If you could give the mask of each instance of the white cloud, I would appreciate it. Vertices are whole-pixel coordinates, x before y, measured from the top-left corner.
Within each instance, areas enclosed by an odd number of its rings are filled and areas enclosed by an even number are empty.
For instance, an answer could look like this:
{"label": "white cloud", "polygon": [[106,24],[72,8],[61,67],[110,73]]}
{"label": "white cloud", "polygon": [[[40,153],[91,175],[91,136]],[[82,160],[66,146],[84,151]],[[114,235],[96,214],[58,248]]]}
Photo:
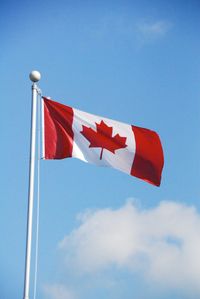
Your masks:
{"label": "white cloud", "polygon": [[166,201],[160,203],[157,207],[146,210],[141,210],[136,207],[133,202],[129,202],[117,210],[105,209],[83,213],[79,218],[81,222],[80,226],[73,231],[60,242],[59,247],[62,251],[65,257],[65,261],[68,265],[76,267],[79,271],[93,273],[98,271],[102,271],[113,266],[122,269],[128,269],[132,274],[132,271],[142,273],[147,280],[168,288],[176,288],[184,290],[194,290],[200,293],[200,286],[199,282],[200,272],[200,261],[199,257],[200,247],[200,216],[194,207],[189,207],[183,204]]}
{"label": "white cloud", "polygon": [[162,37],[166,35],[167,32],[171,29],[172,25],[173,24],[168,21],[161,20],[152,22],[142,21],[138,22],[137,27],[136,25],[138,36],[142,42],[149,42]]}
{"label": "white cloud", "polygon": [[61,284],[55,284],[49,285],[51,284],[46,284],[45,286],[44,284],[43,290],[47,297],[47,298],[52,299],[73,299],[75,298],[71,291],[66,288],[67,287]]}
{"label": "white cloud", "polygon": [[121,14],[113,13],[108,13],[96,19],[93,24],[83,26],[85,34],[90,38],[102,41],[107,41],[108,44],[114,44],[116,47],[116,43],[128,44],[130,46],[143,46],[149,43],[151,43],[163,37],[169,32],[173,25],[171,21],[160,19],[149,20],[148,16],[142,19],[137,19],[132,16],[126,14],[120,13]]}

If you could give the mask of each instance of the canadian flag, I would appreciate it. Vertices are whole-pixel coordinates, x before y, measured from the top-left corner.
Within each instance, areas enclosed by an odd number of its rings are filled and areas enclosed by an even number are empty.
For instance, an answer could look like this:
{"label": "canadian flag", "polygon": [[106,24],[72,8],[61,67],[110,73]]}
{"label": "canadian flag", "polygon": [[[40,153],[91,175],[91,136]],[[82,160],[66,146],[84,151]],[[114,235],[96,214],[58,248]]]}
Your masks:
{"label": "canadian flag", "polygon": [[156,132],[148,129],[138,127],[84,112],[59,103],[43,97],[43,159],[61,159],[69,157],[74,157],[82,160],[91,163],[101,166],[109,166],[144,180],[159,187],[161,179],[161,175],[164,162],[162,146],[159,137]]}

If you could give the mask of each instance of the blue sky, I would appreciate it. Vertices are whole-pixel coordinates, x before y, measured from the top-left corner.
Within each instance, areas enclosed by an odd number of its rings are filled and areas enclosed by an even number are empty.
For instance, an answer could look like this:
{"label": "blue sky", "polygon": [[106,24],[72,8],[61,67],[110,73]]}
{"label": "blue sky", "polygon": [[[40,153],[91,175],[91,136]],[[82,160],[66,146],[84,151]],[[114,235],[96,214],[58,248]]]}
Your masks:
{"label": "blue sky", "polygon": [[[200,248],[200,158],[199,128],[200,124],[200,41],[199,37],[200,19],[200,1],[51,1],[1,1],[0,18],[1,45],[0,49],[1,101],[1,127],[2,145],[1,149],[2,185],[0,225],[2,229],[0,257],[0,297],[8,299],[22,298],[23,292],[29,153],[31,94],[31,83],[28,76],[32,69],[37,69],[43,74],[39,85],[44,95],[78,109],[128,123],[153,129],[160,134],[165,154],[165,164],[161,186],[157,188],[142,181],[112,169],[99,168],[74,159],[59,161],[41,161],[41,193],[38,284],[38,299],[81,299],[85,298],[118,299],[124,298],[159,299],[197,299],[200,294],[199,280],[200,274],[199,252]],[[33,288],[33,274],[31,280],[31,299]]]}

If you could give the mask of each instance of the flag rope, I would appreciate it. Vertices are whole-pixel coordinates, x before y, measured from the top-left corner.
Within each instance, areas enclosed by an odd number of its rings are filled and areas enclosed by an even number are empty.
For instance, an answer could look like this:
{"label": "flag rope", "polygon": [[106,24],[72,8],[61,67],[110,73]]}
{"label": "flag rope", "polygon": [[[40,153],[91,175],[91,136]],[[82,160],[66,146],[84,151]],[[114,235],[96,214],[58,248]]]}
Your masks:
{"label": "flag rope", "polygon": [[41,103],[42,99],[41,90],[38,89],[37,91],[38,97],[37,95],[38,107],[38,125],[37,129],[38,133],[37,144],[38,142],[37,161],[37,197],[36,216],[36,232],[35,251],[35,265],[34,282],[34,286],[33,299],[36,299],[37,293],[37,286],[38,266],[38,254],[39,242],[39,238],[40,210],[40,170],[41,150],[41,133],[40,129],[41,123]]}

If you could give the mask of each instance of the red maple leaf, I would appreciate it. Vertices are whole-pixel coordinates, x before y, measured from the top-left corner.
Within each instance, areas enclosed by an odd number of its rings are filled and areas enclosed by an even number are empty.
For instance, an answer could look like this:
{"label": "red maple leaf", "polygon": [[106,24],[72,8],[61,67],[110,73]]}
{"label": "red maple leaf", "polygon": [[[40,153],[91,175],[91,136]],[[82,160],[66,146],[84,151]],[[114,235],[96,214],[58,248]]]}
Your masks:
{"label": "red maple leaf", "polygon": [[100,159],[102,159],[103,151],[105,149],[106,149],[114,154],[116,150],[127,147],[126,142],[127,137],[122,137],[118,134],[116,134],[113,138],[112,136],[113,128],[106,125],[106,124],[103,120],[99,123],[101,124],[96,124],[97,131],[96,131],[89,127],[87,127],[83,125],[83,130],[80,132],[90,143],[89,147],[100,147],[101,149]]}

